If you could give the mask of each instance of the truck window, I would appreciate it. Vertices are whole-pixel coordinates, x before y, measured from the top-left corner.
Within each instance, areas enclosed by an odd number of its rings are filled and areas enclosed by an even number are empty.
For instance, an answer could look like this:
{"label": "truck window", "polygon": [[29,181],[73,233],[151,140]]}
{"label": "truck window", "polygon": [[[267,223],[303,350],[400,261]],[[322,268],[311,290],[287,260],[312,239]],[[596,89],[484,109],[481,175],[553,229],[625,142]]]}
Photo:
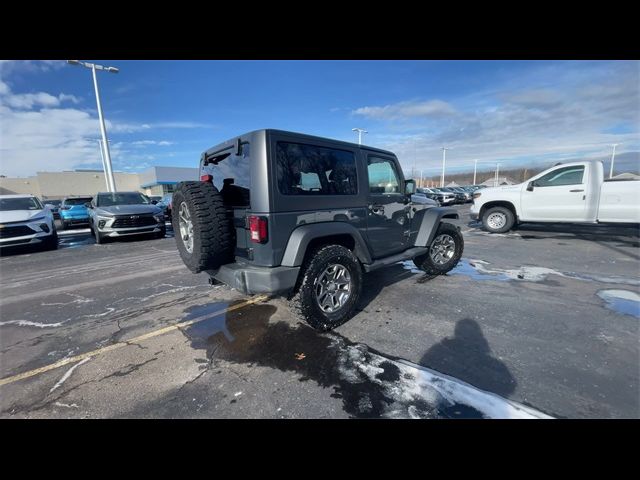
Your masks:
{"label": "truck window", "polygon": [[400,193],[399,180],[395,169],[395,165],[388,159],[373,156],[369,156],[368,163],[369,189],[372,194],[396,193]]}
{"label": "truck window", "polygon": [[551,186],[558,186],[567,185],[582,184],[582,182],[584,171],[584,166],[570,166],[572,167],[561,168],[553,171],[536,180],[535,181],[536,186],[542,187]]}
{"label": "truck window", "polygon": [[276,147],[277,163],[277,180],[280,193],[287,195],[357,195],[357,179],[355,159],[353,152],[310,145],[287,142],[278,142]]}

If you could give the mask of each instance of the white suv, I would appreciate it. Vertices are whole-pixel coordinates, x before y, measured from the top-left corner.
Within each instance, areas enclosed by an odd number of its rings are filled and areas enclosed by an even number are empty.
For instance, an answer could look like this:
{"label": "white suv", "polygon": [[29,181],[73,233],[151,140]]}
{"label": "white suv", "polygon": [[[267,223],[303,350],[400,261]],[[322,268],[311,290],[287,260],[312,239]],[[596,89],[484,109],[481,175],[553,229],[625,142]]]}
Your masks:
{"label": "white suv", "polygon": [[44,207],[38,198],[31,195],[0,195],[0,248],[22,245],[40,245],[47,249],[56,249],[58,245],[58,238],[53,217],[52,211]]}

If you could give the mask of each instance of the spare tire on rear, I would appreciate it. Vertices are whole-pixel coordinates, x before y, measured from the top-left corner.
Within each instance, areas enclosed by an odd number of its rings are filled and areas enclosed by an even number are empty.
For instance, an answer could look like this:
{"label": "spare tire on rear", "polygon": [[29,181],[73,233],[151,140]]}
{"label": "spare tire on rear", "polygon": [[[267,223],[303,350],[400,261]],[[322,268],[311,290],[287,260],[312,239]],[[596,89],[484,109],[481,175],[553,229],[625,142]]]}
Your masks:
{"label": "spare tire on rear", "polygon": [[179,183],[173,195],[172,204],[172,223],[175,234],[177,247],[184,264],[194,273],[209,270],[214,270],[227,263],[233,261],[235,241],[235,236],[232,211],[226,208],[221,195],[215,186],[211,182],[193,181]]}

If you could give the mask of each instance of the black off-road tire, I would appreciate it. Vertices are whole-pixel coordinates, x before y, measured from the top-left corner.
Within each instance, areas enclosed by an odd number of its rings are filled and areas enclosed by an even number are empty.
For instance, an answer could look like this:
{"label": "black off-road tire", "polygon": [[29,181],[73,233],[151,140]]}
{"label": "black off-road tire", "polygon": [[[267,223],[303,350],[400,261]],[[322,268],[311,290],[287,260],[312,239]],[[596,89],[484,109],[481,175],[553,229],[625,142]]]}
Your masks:
{"label": "black off-road tire", "polygon": [[[301,268],[297,284],[289,303],[291,309],[301,317],[313,328],[322,331],[328,331],[341,325],[351,318],[354,313],[359,300],[362,288],[362,269],[356,256],[346,247],[339,245],[325,245],[309,253]],[[316,299],[316,285],[318,279],[330,264],[339,264],[344,266],[348,271],[351,279],[350,288],[351,293],[345,304],[335,312],[329,313],[322,310]]]}
{"label": "black off-road tire", "polygon": [[[487,232],[494,233],[504,233],[510,230],[514,227],[515,223],[515,218],[514,214],[511,209],[504,207],[498,206],[487,209],[484,213],[482,217],[482,223],[483,227]],[[493,214],[499,215],[504,217],[504,225],[499,228],[494,228],[489,220]]]}
{"label": "black off-road tire", "polygon": [[[234,259],[235,235],[232,211],[226,208],[221,195],[212,183],[199,181],[180,182],[173,195],[172,202],[172,223],[175,234],[177,248],[184,263],[193,273],[209,270],[214,270]],[[187,206],[193,226],[193,246],[192,253],[188,251],[181,236],[179,222],[180,207],[184,202]]]}
{"label": "black off-road tire", "polygon": [[[430,275],[441,275],[446,273],[453,269],[458,263],[462,255],[464,248],[464,240],[459,228],[452,224],[445,222],[441,222],[430,246],[430,251],[426,254],[414,258],[413,261],[416,267],[424,271]],[[436,240],[440,235],[448,235],[454,240],[454,254],[446,263],[442,264],[435,263],[431,255],[431,250]]]}

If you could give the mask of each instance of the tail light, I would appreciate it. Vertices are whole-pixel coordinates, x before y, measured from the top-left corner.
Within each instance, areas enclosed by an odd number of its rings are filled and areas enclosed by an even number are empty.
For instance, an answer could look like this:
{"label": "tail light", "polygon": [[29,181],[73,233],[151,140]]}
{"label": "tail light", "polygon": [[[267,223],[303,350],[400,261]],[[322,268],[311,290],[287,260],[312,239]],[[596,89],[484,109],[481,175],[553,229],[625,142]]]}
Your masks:
{"label": "tail light", "polygon": [[250,240],[254,243],[266,243],[268,239],[268,222],[266,217],[249,216],[248,221],[249,219]]}
{"label": "tail light", "polygon": [[213,178],[213,176],[211,175],[201,175],[200,178],[201,181],[206,182],[212,182]]}

